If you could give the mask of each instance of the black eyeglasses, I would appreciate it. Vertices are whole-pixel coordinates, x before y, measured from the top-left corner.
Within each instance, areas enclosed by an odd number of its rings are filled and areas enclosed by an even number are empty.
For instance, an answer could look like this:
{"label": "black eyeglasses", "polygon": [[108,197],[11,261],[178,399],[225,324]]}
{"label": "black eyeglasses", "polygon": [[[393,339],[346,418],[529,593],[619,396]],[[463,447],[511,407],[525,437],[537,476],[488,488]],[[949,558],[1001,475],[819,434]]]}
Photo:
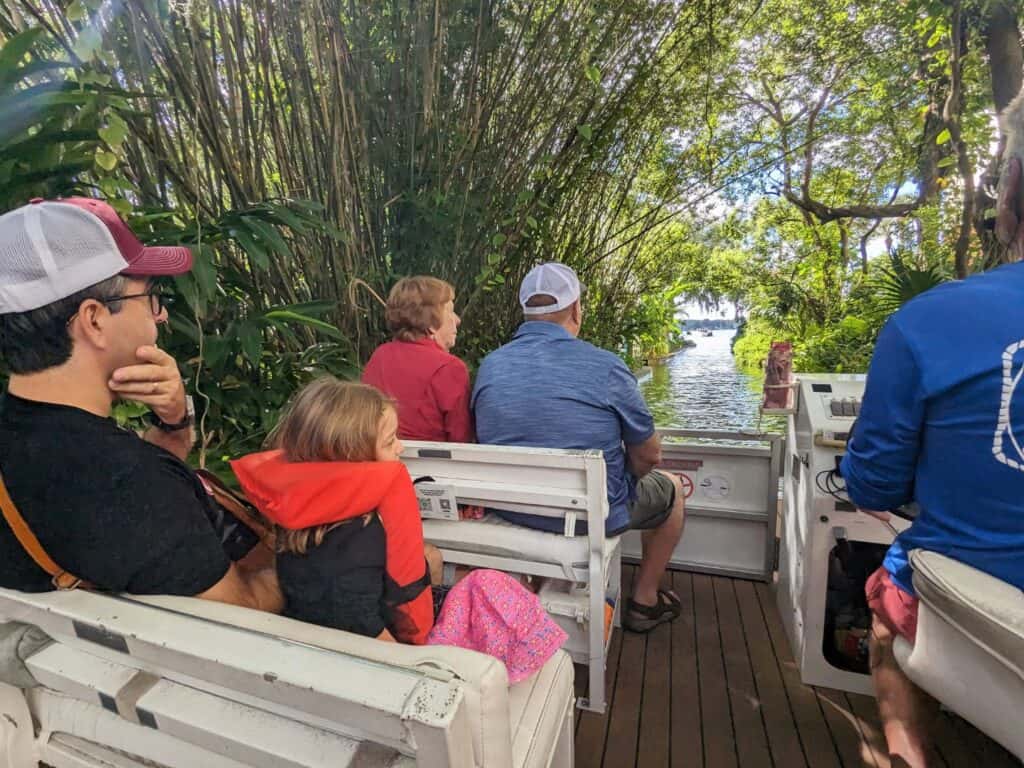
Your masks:
{"label": "black eyeglasses", "polygon": [[149,297],[150,302],[150,307],[153,315],[158,316],[168,307],[173,303],[173,296],[168,295],[156,290],[135,294],[124,295],[98,301],[106,305],[113,303],[135,298]]}

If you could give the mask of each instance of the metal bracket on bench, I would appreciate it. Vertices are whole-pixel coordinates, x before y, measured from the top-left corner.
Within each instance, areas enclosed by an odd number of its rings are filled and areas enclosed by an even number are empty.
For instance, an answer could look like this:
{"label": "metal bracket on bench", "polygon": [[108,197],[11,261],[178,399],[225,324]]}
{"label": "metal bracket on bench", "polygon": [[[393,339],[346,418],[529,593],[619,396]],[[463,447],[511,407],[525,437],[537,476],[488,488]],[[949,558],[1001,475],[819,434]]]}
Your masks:
{"label": "metal bracket on bench", "polygon": [[567,511],[564,520],[564,535],[567,537],[572,537],[576,535],[576,526],[577,516],[576,512],[571,511]]}

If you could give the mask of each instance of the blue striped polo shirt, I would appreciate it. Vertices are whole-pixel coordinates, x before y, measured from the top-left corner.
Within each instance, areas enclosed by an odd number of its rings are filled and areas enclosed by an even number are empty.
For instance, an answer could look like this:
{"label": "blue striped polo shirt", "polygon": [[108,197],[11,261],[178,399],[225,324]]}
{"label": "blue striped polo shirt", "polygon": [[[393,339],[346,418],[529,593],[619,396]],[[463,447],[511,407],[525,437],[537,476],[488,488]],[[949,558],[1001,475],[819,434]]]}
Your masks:
{"label": "blue striped polo shirt", "polygon": [[[568,449],[601,449],[606,462],[609,511],[607,530],[610,536],[627,528],[629,521],[627,503],[634,496],[635,480],[627,468],[624,446],[643,443],[655,433],[654,420],[640,392],[635,376],[618,356],[575,337],[560,326],[546,321],[526,321],[519,327],[511,341],[488,355],[481,364],[471,398],[479,443]],[[561,520],[528,515],[501,513],[510,520],[531,527],[547,530],[562,530]]]}

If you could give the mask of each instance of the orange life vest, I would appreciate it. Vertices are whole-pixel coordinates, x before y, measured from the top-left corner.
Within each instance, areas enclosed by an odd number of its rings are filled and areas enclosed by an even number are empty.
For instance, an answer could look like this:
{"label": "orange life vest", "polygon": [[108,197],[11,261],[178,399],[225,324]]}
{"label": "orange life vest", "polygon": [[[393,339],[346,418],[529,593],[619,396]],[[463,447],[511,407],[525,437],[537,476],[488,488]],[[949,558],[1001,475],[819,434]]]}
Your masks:
{"label": "orange life vest", "polygon": [[392,614],[387,618],[390,629],[399,642],[423,645],[434,621],[432,600],[424,552],[422,523],[412,481],[404,465],[399,462],[287,462],[279,450],[248,455],[230,463],[250,501],[271,521],[285,528],[295,530],[339,522],[374,512],[379,516],[386,535],[385,601]]}

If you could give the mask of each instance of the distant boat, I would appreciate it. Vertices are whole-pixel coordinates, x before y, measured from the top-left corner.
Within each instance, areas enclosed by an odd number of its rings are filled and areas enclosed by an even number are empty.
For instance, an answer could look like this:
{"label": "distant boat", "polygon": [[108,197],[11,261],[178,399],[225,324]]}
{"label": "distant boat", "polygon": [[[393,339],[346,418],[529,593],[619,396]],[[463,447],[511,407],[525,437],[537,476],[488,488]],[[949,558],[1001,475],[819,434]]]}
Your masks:
{"label": "distant boat", "polygon": [[714,336],[713,335],[713,331],[711,330],[706,329],[702,331],[703,336],[708,337]]}

